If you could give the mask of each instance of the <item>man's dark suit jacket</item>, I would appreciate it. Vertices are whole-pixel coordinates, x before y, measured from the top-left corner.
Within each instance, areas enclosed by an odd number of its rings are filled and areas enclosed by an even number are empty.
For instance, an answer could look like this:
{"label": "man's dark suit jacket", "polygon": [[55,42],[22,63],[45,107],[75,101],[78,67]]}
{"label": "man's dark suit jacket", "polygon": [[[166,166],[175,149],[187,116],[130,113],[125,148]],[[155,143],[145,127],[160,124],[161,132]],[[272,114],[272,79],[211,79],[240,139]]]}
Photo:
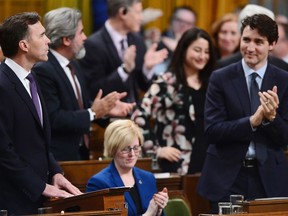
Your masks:
{"label": "man's dark suit jacket", "polygon": [[[242,59],[242,55],[241,55],[240,51],[239,51],[230,56],[226,58],[221,59],[217,61],[216,68],[221,68],[237,62]],[[288,64],[284,61],[283,60],[273,56],[269,56],[268,59],[269,62],[274,65],[282,69],[283,70],[288,71]]]}
{"label": "man's dark suit jacket", "polygon": [[1,63],[0,68],[0,152],[0,174],[1,178],[0,183],[0,209],[7,209],[10,214],[20,215],[37,213],[37,208],[41,206],[44,199],[41,195],[45,188],[45,184],[50,182],[52,176],[62,171],[52,155],[49,151],[50,137],[50,128],[49,121],[43,98],[39,89],[38,92],[40,99],[43,112],[43,128],[40,122],[36,109],[30,96],[21,82],[15,74],[5,63]]}
{"label": "man's dark suit jacket", "polygon": [[261,179],[268,197],[288,196],[288,189],[287,185],[288,179],[288,164],[282,147],[288,144],[288,73],[268,63],[267,69],[262,84],[261,91],[266,91],[270,89],[275,85],[278,87],[278,94],[280,102],[276,119],[271,123],[267,125],[262,125],[257,128],[256,133],[252,131],[249,119],[251,115],[249,95],[245,77],[241,62],[239,62],[213,72],[211,76],[206,98],[205,113],[205,133],[209,144],[206,158],[204,166],[197,190],[200,195],[207,198],[212,201],[217,201],[224,197],[231,186],[234,182],[240,170],[251,140],[253,136],[257,136],[263,143],[267,145],[268,156],[266,161],[258,166]]}
{"label": "man's dark suit jacket", "polygon": [[76,61],[73,62],[77,78],[80,84],[84,107],[86,109],[80,110],[73,88],[65,72],[58,61],[50,51],[48,55],[49,60],[46,62],[42,62],[35,65],[33,69],[35,73],[44,97],[48,112],[52,130],[52,137],[51,150],[57,160],[80,160],[79,149],[80,141],[84,134],[89,132],[89,128],[91,123],[89,113],[87,109],[90,105],[84,78]]}
{"label": "man's dark suit jacket", "polygon": [[[99,90],[102,89],[105,95],[113,91],[124,92],[129,93],[125,100],[127,101],[129,97],[135,98],[134,101],[137,101],[138,97],[137,97],[139,90],[145,91],[149,88],[150,83],[142,73],[144,57],[146,50],[145,44],[143,39],[138,33],[129,33],[127,36],[128,45],[136,45],[136,67],[125,83],[124,83],[118,73],[117,68],[122,64],[122,60],[121,60],[110,36],[106,28],[104,26],[103,28],[91,35],[85,42],[86,54],[84,58],[80,60],[80,65],[82,68],[85,75],[91,97],[94,98]],[[130,93],[133,92],[134,96]]]}

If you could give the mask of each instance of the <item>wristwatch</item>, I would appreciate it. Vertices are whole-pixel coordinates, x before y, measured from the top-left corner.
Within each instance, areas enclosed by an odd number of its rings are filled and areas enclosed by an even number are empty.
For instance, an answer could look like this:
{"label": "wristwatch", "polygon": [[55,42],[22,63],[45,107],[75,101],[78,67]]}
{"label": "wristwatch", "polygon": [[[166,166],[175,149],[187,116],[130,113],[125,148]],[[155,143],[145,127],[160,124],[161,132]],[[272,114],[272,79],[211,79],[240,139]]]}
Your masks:
{"label": "wristwatch", "polygon": [[[88,109],[88,110],[90,114],[90,120],[92,121],[96,119],[97,115],[95,111],[91,108]],[[91,118],[92,116],[92,120]]]}
{"label": "wristwatch", "polygon": [[91,109],[93,117],[94,117],[94,121],[95,120],[97,115],[96,116],[96,112],[95,112]]}

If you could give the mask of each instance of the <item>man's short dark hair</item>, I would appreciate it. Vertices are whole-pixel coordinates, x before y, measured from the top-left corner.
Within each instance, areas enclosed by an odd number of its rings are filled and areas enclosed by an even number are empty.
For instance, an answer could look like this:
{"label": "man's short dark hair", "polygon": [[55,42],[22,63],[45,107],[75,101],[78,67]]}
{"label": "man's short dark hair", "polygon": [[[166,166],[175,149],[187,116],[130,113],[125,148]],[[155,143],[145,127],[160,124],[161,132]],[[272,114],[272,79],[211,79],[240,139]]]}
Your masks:
{"label": "man's short dark hair", "polygon": [[267,39],[270,45],[274,42],[277,42],[279,36],[278,35],[278,27],[276,22],[268,16],[264,14],[255,14],[255,15],[244,18],[241,22],[242,23],[241,30],[241,34],[242,34],[245,27],[248,26],[252,29],[256,29],[261,36],[263,36],[267,37]]}
{"label": "man's short dark hair", "polygon": [[13,57],[17,54],[19,47],[19,41],[23,40],[25,37],[29,36],[28,27],[29,25],[33,25],[40,21],[40,17],[38,13],[34,12],[23,12],[25,13],[21,13],[11,16],[5,20],[4,21],[0,26],[0,45],[2,49],[4,56],[9,58]]}

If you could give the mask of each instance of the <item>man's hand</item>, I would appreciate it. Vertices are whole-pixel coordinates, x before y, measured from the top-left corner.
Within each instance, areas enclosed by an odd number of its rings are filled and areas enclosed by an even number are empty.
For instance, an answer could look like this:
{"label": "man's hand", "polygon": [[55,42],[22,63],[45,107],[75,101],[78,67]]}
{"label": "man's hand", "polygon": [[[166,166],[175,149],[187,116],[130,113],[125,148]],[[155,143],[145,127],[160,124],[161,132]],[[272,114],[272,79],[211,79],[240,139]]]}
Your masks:
{"label": "man's hand", "polygon": [[46,184],[45,190],[44,190],[42,194],[47,197],[61,197],[65,198],[66,197],[70,197],[74,195],[78,195],[82,194],[82,192],[68,181],[62,174],[58,173],[59,174],[55,174],[52,179],[52,185]]}
{"label": "man's hand", "polygon": [[134,45],[130,45],[125,51],[123,58],[123,62],[125,65],[125,70],[127,73],[131,73],[135,68],[136,64],[135,62],[136,56],[136,46]]}
{"label": "man's hand", "polygon": [[255,128],[259,126],[263,121],[264,120],[263,111],[263,107],[260,105],[256,111],[250,118],[250,123],[253,128]]}
{"label": "man's hand", "polygon": [[91,109],[96,113],[96,117],[99,118],[101,118],[108,114],[116,105],[117,100],[118,101],[127,95],[127,93],[125,92],[121,93],[115,92],[117,91],[112,92],[105,96],[106,97],[101,98],[103,93],[100,89],[96,97],[93,102]]}
{"label": "man's hand", "polygon": [[124,117],[128,115],[133,109],[136,105],[135,101],[134,103],[129,103],[123,102],[119,100],[117,102],[116,100],[116,104],[115,107],[110,110],[108,114],[109,116],[120,117]]}
{"label": "man's hand", "polygon": [[171,162],[178,162],[180,159],[181,155],[181,151],[176,148],[167,146],[168,147],[162,147],[157,150],[157,156],[158,158],[162,158],[166,159]]}
{"label": "man's hand", "polygon": [[173,39],[169,37],[164,36],[163,38],[162,36],[162,42],[165,44],[167,48],[173,52],[174,52],[175,48],[176,49],[178,42],[176,39]]}
{"label": "man's hand", "polygon": [[265,119],[269,121],[273,121],[276,117],[277,111],[276,111],[279,105],[279,99],[277,93],[277,86],[274,86],[272,90],[269,90],[266,92],[259,93],[261,105],[263,108],[263,114]]}
{"label": "man's hand", "polygon": [[156,44],[152,44],[145,54],[144,59],[144,67],[150,70],[156,65],[162,63],[168,56],[168,52],[165,48],[158,51],[156,50],[157,48],[157,44],[155,43]]}

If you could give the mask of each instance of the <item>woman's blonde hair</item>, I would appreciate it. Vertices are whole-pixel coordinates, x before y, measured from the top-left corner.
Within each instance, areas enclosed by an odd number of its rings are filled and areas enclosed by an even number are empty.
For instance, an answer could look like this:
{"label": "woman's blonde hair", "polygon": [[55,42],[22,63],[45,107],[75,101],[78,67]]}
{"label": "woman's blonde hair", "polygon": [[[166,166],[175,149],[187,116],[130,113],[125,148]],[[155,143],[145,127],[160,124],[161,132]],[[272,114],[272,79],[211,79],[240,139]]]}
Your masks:
{"label": "woman's blonde hair", "polygon": [[125,147],[125,146],[133,141],[133,139],[138,138],[140,146],[142,146],[144,139],[140,129],[137,124],[132,121],[128,119],[121,119],[113,122],[109,124],[105,131],[104,136],[104,155],[105,157],[114,158],[118,149],[121,149]]}

